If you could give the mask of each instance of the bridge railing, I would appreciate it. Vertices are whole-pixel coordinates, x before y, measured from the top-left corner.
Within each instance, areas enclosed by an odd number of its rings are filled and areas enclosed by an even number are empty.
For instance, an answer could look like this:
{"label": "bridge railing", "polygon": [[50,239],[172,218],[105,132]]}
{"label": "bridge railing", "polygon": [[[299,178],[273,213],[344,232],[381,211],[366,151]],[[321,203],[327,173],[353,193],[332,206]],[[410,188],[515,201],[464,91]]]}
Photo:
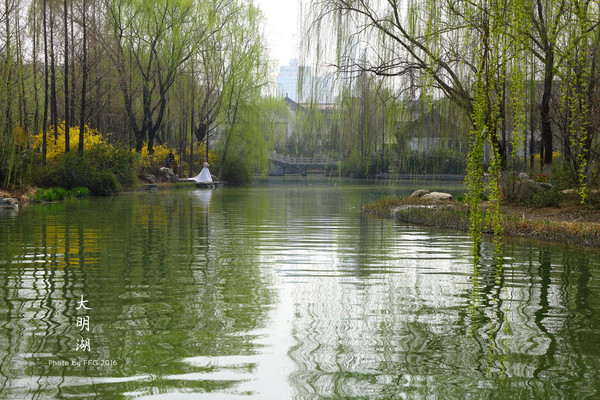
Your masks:
{"label": "bridge railing", "polygon": [[302,165],[306,166],[315,165],[323,166],[328,165],[337,165],[338,161],[330,158],[316,157],[292,157],[288,155],[283,155],[276,153],[270,153],[269,157],[274,161],[284,164],[290,165],[294,165],[298,166]]}

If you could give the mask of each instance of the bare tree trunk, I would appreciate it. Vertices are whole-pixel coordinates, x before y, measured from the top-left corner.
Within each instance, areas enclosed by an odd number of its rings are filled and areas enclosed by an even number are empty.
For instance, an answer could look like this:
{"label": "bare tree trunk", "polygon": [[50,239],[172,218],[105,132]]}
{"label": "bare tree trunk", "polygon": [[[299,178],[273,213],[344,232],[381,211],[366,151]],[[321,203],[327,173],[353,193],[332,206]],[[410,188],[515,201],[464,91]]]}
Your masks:
{"label": "bare tree trunk", "polygon": [[48,109],[48,105],[49,95],[48,90],[49,80],[48,57],[47,22],[47,0],[43,0],[43,25],[44,47],[44,108],[42,124],[42,162],[44,166],[46,162],[47,144],[47,131]]}
{"label": "bare tree trunk", "polygon": [[37,135],[39,132],[39,94],[37,78],[38,73],[37,56],[39,43],[38,42],[39,39],[38,34],[38,17],[37,10],[34,10],[33,17],[33,58],[33,63],[32,67],[34,80],[34,92],[35,102],[33,128],[33,132]]}
{"label": "bare tree trunk", "polygon": [[64,60],[64,90],[65,102],[64,106],[65,110],[64,112],[65,118],[65,153],[70,152],[70,141],[69,132],[70,126],[69,103],[69,51],[68,28],[68,11],[67,0],[64,0]]}
{"label": "bare tree trunk", "polygon": [[74,29],[73,0],[71,0],[70,5],[70,43],[71,41],[70,52],[71,52],[70,57],[71,64],[70,69],[71,73],[70,80],[71,84],[70,95],[69,111],[70,117],[69,126],[75,126],[75,97],[76,90],[75,73],[75,50]]}
{"label": "bare tree trunk", "polygon": [[82,53],[83,51],[82,70],[82,93],[81,98],[80,121],[79,141],[78,148],[78,153],[82,155],[84,148],[84,131],[85,119],[87,79],[88,72],[87,59],[87,31],[86,24],[87,4],[87,0],[83,0],[82,11],[83,42],[83,46]]}
{"label": "bare tree trunk", "polygon": [[50,8],[50,71],[51,109],[51,124],[54,130],[54,136],[55,144],[58,139],[58,111],[57,106],[56,83],[56,70],[55,65],[54,42],[54,13],[51,6]]}
{"label": "bare tree trunk", "polygon": [[194,118],[195,106],[195,88],[196,87],[192,86],[191,93],[190,122],[190,126],[188,132],[189,132],[190,140],[189,145],[190,143],[190,156],[189,161],[188,176],[191,177],[193,176],[193,142],[195,122]]}
{"label": "bare tree trunk", "polygon": [[12,119],[12,94],[10,90],[12,78],[12,72],[13,68],[12,63],[12,51],[11,47],[12,39],[10,33],[11,22],[9,16],[9,11],[11,7],[9,0],[5,0],[5,4],[6,20],[5,19],[6,39],[5,52],[6,61],[4,69],[5,78],[3,83],[5,92],[5,124],[4,129],[7,136],[11,134],[12,128],[11,117]]}
{"label": "bare tree trunk", "polygon": [[541,125],[541,131],[543,147],[542,153],[543,165],[544,170],[550,168],[552,161],[553,144],[552,139],[552,131],[550,111],[550,101],[552,94],[552,89],[554,74],[554,55],[552,50],[548,50],[545,62],[544,80],[544,84],[540,111]]}

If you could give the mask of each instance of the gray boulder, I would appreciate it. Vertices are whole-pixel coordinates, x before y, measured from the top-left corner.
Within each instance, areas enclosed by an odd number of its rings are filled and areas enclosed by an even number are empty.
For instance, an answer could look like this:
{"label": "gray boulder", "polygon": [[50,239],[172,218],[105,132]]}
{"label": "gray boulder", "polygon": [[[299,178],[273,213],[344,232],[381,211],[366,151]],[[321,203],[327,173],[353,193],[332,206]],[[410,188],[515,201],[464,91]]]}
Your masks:
{"label": "gray boulder", "polygon": [[18,208],[19,204],[18,205],[18,200],[14,198],[4,198],[0,197],[0,208],[10,208],[14,209]]}
{"label": "gray boulder", "polygon": [[432,192],[422,196],[421,199],[429,201],[451,201],[453,200],[453,196],[451,194],[442,192]]}
{"label": "gray boulder", "polygon": [[552,189],[552,184],[545,182],[537,182],[530,178],[529,178],[527,174],[521,173],[518,174],[512,170],[507,172],[503,173],[501,186],[502,194],[508,201],[522,201],[532,196],[536,193],[543,191],[548,191]]}
{"label": "gray boulder", "polygon": [[408,197],[411,198],[421,198],[425,195],[426,195],[430,193],[430,191],[425,189],[419,189],[415,191]]}
{"label": "gray boulder", "polygon": [[143,178],[144,182],[152,184],[155,184],[156,182],[156,178],[154,175],[150,174],[146,174],[142,176],[144,177]]}

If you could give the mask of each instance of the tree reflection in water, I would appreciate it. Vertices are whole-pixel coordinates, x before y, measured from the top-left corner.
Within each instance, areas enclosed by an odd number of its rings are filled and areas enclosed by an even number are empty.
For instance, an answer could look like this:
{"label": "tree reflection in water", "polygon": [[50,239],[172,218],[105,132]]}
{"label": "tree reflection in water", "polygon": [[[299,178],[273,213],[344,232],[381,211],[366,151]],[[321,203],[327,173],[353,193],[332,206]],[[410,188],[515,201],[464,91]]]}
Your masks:
{"label": "tree reflection in water", "polygon": [[[500,261],[489,240],[483,242],[480,261],[473,266],[470,239],[464,234],[396,224],[387,220],[361,217],[357,205],[390,188],[301,184],[277,187],[223,188],[208,193],[191,190],[145,193],[32,207],[16,215],[0,216],[0,315],[0,398],[112,397],[201,394],[253,398],[442,398],[467,397],[548,398],[592,397],[599,391],[600,273],[598,252],[506,239]],[[74,348],[79,336],[77,302],[82,295],[89,303],[91,351],[83,357]],[[114,366],[58,364],[74,360],[115,360]]]}

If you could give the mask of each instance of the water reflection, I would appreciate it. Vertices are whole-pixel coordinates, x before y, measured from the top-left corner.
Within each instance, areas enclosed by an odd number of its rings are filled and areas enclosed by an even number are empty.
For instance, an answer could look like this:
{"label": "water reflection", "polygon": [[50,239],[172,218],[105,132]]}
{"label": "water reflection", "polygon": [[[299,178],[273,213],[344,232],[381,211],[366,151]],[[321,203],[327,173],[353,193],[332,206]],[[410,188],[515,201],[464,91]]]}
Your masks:
{"label": "water reflection", "polygon": [[[361,201],[382,194],[370,187],[285,185],[142,193],[30,208],[14,216],[0,216],[0,315],[0,398],[198,398],[310,398],[448,398],[463,397],[552,398],[593,397],[600,389],[598,348],[600,343],[598,254],[519,241],[507,241],[500,264],[489,241],[484,241],[480,263],[473,267],[467,235],[399,225],[386,220],[362,217],[358,211]],[[77,302],[82,296],[89,301],[90,332],[83,334],[77,326]],[[80,336],[90,337],[91,351],[82,353],[74,345]]]}
{"label": "water reflection", "polygon": [[[103,394],[126,389],[141,393],[168,392],[183,386],[220,390],[230,387],[236,382],[220,379],[188,382],[190,374],[206,372],[207,367],[193,367],[184,359],[195,356],[251,353],[254,346],[250,337],[237,334],[260,327],[264,320],[263,305],[269,302],[269,292],[261,289],[264,285],[252,256],[230,261],[226,268],[215,262],[232,250],[209,246],[209,237],[219,237],[219,227],[212,229],[206,212],[211,196],[201,195],[199,204],[179,196],[165,196],[161,193],[133,196],[128,199],[95,199],[93,208],[71,209],[82,205],[67,204],[64,210],[41,206],[33,209],[29,221],[15,223],[2,233],[2,243],[6,243],[9,251],[2,251],[4,289],[1,308],[6,317],[1,341],[5,350],[0,371],[3,377],[3,392],[14,398],[67,396],[94,393]],[[78,337],[76,301],[83,295],[90,304],[91,351],[82,354],[74,349]],[[92,380],[88,377],[103,377],[126,379]],[[21,249],[10,251],[14,244],[24,244]]]}
{"label": "water reflection", "polygon": [[[597,371],[598,357],[589,359],[593,364],[584,369],[591,381],[561,368],[569,361],[584,362],[578,349],[557,339],[570,316],[582,313],[554,295],[568,288],[550,279],[553,274],[560,274],[568,281],[569,268],[552,262],[554,257],[570,254],[566,249],[552,252],[551,247],[536,247],[529,245],[526,250],[512,243],[507,250],[507,265],[498,266],[489,248],[484,250],[484,256],[474,275],[470,276],[468,261],[458,265],[447,260],[439,264],[439,271],[423,271],[416,260],[412,265],[404,260],[397,264],[397,274],[382,276],[378,285],[363,286],[358,290],[345,286],[338,280],[308,279],[303,288],[296,288],[296,315],[293,332],[296,343],[289,352],[297,367],[291,378],[300,398],[347,397],[389,398],[400,394],[415,397],[463,397],[467,393],[476,397],[505,395],[513,398],[516,392],[527,397],[570,397],[574,393],[595,393],[598,389],[598,376],[589,370]],[[411,280],[411,269],[418,269],[416,281]],[[456,278],[449,286],[439,279]],[[427,240],[411,245],[420,248]],[[584,307],[589,314],[591,305],[586,303]],[[454,246],[462,247],[462,238]],[[592,254],[584,259],[591,263]],[[535,271],[526,271],[529,265]]]}

